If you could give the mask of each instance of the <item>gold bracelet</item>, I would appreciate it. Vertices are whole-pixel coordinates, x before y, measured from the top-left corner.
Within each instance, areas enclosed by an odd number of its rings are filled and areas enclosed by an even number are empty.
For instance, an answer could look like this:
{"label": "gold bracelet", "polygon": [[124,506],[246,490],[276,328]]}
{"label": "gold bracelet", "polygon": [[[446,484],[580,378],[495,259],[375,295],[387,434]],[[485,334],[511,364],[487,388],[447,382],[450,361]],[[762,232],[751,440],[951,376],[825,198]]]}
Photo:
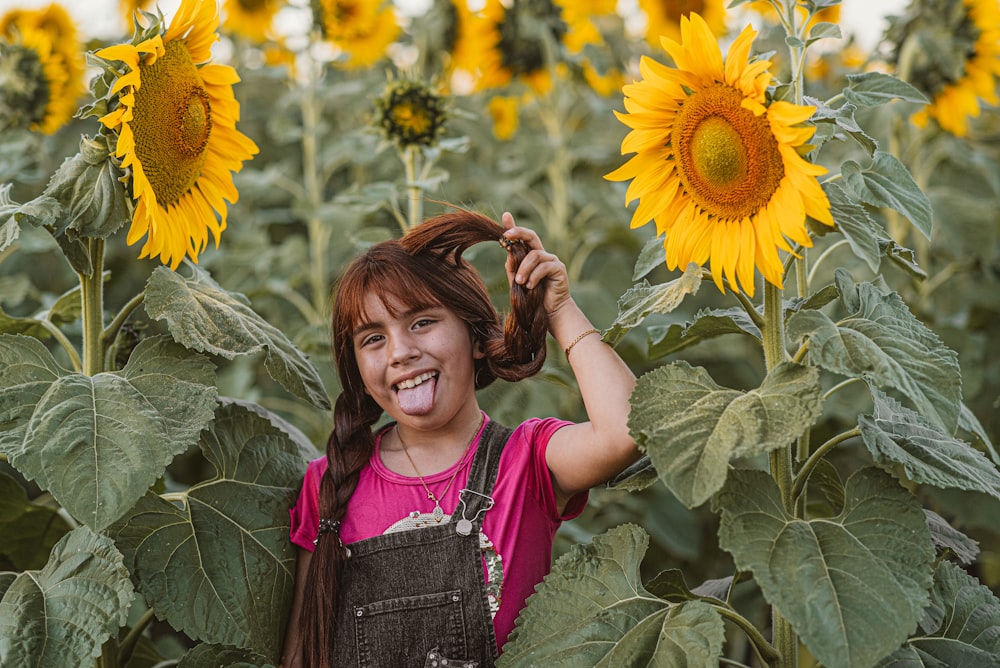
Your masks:
{"label": "gold bracelet", "polygon": [[575,345],[588,335],[593,334],[600,334],[600,330],[594,328],[585,331],[580,334],[566,347],[564,351],[567,359],[570,353],[570,352]]}

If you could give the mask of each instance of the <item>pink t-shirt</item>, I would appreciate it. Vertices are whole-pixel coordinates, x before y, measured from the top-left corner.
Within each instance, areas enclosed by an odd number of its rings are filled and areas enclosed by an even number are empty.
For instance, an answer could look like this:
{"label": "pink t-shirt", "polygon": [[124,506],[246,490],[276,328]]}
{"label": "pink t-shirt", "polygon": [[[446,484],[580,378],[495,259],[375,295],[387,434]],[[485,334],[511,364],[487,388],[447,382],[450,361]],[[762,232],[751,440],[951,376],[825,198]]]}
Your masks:
{"label": "pink t-shirt", "polygon": [[[485,514],[480,541],[484,557],[484,575],[494,608],[494,627],[499,647],[503,646],[526,599],[550,570],[553,538],[561,522],[578,516],[586,505],[588,494],[584,492],[572,498],[561,515],[557,509],[550,474],[544,457],[549,440],[556,430],[571,423],[553,418],[532,418],[516,428],[501,454],[496,482],[492,495],[496,505]],[[358,485],[349,502],[340,530],[341,538],[345,544],[405,528],[412,523],[411,512],[429,514],[434,509],[419,479],[394,473],[384,466],[379,455],[381,435],[377,435],[375,454],[361,471]],[[326,457],[309,462],[298,502],[291,509],[291,542],[311,552],[318,530],[318,495],[320,480],[327,467]],[[459,491],[465,486],[482,430],[462,460],[448,469],[424,478],[432,492],[438,495],[458,468],[462,469],[440,502],[446,515],[451,515],[459,504]]]}

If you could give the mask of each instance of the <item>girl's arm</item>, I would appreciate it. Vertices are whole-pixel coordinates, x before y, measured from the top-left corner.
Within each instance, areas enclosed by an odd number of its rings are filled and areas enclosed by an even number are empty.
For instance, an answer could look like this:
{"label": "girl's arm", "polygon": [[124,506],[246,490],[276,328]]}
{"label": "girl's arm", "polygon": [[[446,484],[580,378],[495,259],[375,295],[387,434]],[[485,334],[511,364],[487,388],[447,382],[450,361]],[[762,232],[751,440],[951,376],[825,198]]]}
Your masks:
{"label": "girl's arm", "polygon": [[589,421],[564,427],[553,434],[547,449],[546,458],[553,480],[558,507],[561,511],[572,496],[607,481],[641,456],[627,428],[630,395],[635,383],[635,376],[611,346],[604,343],[597,332],[578,337],[595,327],[571,297],[565,265],[553,254],[545,251],[537,234],[528,228],[515,226],[512,215],[504,213],[503,220],[506,238],[524,241],[531,250],[522,262],[516,275],[512,274],[512,260],[508,258],[508,277],[530,289],[536,287],[544,277],[547,281],[545,307],[550,319],[550,333],[564,350],[573,343],[568,360],[578,383]]}
{"label": "girl's arm", "polygon": [[303,658],[300,619],[306,580],[313,552],[297,547],[297,561],[293,601],[284,639],[280,664],[280,668],[301,668]]}

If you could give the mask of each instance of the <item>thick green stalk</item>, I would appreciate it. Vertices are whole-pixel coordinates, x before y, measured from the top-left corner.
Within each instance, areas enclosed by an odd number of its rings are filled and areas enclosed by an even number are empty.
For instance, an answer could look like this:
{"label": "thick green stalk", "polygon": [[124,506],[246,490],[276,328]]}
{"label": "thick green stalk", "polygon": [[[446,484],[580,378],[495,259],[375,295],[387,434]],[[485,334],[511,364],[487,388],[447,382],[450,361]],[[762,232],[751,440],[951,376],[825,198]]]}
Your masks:
{"label": "thick green stalk", "polygon": [[423,195],[421,186],[417,183],[419,148],[413,145],[408,145],[401,156],[405,171],[406,184],[408,196],[408,228],[412,229],[422,221],[422,201]]}
{"label": "thick green stalk", "polygon": [[[330,225],[324,223],[319,216],[323,198],[322,185],[319,178],[320,170],[318,155],[318,132],[320,105],[316,95],[320,65],[310,61],[307,66],[308,76],[302,101],[303,131],[302,139],[303,187],[309,214],[307,222],[309,249],[309,279],[312,307],[316,313],[325,313],[324,307],[329,297],[326,261],[331,234]],[[321,39],[315,31],[311,37],[313,43]]]}
{"label": "thick green stalk", "polygon": [[104,239],[93,238],[88,240],[92,265],[91,275],[78,274],[81,286],[83,333],[83,373],[92,376],[104,370],[104,344],[102,336],[104,331],[103,312],[103,279]]}
{"label": "thick green stalk", "polygon": [[[784,341],[782,294],[780,289],[765,280],[764,291],[764,326],[762,330],[766,367],[768,371],[787,359]],[[784,618],[776,607],[772,607],[772,644],[780,657],[775,665],[779,668],[797,668],[797,637],[789,621]],[[794,514],[794,500],[792,496],[792,458],[791,445],[770,452],[770,467],[772,476],[779,487],[784,507],[789,514]]]}

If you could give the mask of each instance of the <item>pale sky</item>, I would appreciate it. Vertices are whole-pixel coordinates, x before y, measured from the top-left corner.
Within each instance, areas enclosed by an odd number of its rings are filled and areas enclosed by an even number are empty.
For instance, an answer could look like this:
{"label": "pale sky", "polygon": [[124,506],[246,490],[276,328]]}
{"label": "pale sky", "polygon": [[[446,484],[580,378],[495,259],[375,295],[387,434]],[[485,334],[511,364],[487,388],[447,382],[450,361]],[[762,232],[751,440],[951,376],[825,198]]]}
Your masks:
{"label": "pale sky", "polygon": [[[886,27],[884,16],[901,12],[909,0],[842,0],[842,27],[845,33],[854,33],[862,45],[873,45]],[[117,40],[131,35],[131,26],[126,27],[119,13],[119,0],[64,0],[60,2],[76,20],[86,37],[95,37],[111,40]],[[0,14],[14,7],[37,7],[49,4],[52,0],[0,0]],[[397,0],[397,4],[409,11],[416,11],[429,4],[430,0]],[[160,0],[159,7],[168,20],[181,0]],[[289,20],[294,20],[304,9],[289,8],[284,10]],[[634,5],[636,0],[618,0],[624,6]],[[304,0],[291,3],[304,8],[309,4]]]}

